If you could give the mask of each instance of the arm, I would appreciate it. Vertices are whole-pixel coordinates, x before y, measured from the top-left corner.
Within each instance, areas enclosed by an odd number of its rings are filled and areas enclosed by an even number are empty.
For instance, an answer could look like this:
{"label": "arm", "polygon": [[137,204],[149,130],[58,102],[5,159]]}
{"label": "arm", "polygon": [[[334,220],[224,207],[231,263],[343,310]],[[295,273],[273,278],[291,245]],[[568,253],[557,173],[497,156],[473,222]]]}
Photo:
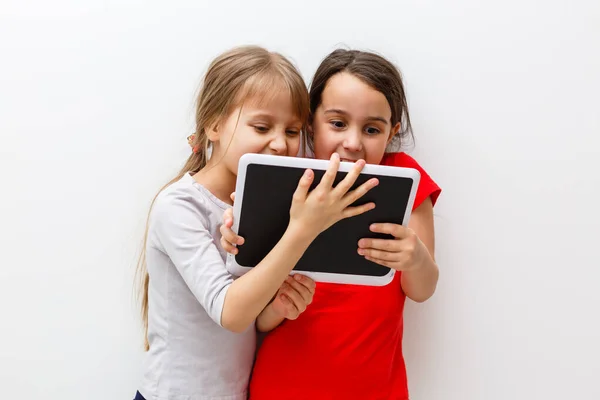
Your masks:
{"label": "arm", "polygon": [[[285,318],[281,313],[277,312],[277,308],[273,305],[279,296],[280,302],[288,302],[287,298],[282,294],[278,292],[276,296],[272,300],[263,310],[258,316],[256,320],[256,327],[259,332],[269,332],[282,323]],[[236,246],[244,245],[244,238],[234,233],[232,229],[233,221],[233,208],[229,208],[224,212],[223,219],[223,223],[220,227],[221,237],[220,241],[223,248],[230,254],[237,254],[238,250]],[[235,193],[231,193],[231,199],[235,202]]]}
{"label": "arm", "polygon": [[287,229],[278,243],[260,263],[250,271],[234,281],[226,270],[213,238],[207,230],[203,215],[188,200],[189,195],[176,200],[177,207],[159,207],[156,220],[156,230],[166,253],[170,258],[195,296],[216,323],[233,332],[243,332],[250,326],[270,301],[309,245],[318,234],[340,220],[364,213],[375,206],[371,203],[355,207],[349,206],[379,182],[373,178],[353,191],[349,191],[364,166],[364,162],[357,162],[352,171],[336,186],[332,187],[339,165],[339,158],[336,154],[318,186],[308,194],[314,175],[309,169],[301,179],[294,195],[290,212],[290,221]]}
{"label": "arm", "polygon": [[427,198],[412,214],[409,224],[409,228],[416,234],[417,238],[424,247],[422,257],[420,258],[420,265],[412,269],[408,269],[402,273],[401,282],[403,290],[408,297],[417,302],[423,302],[430,298],[434,293],[436,289],[439,275],[439,270],[435,260],[435,240],[433,216],[433,206],[430,198]]}
{"label": "arm", "polygon": [[260,263],[250,271],[237,279],[232,283],[225,298],[221,320],[222,326],[235,332],[242,332],[253,322],[270,301],[314,238],[313,235],[301,232],[305,229],[291,225],[278,243]]}
{"label": "arm", "polygon": [[184,197],[172,199],[167,203],[155,203],[154,222],[151,227],[153,236],[160,248],[170,259],[196,298],[214,321],[230,331],[242,332],[248,328],[259,314],[271,300],[298,260],[312,239],[311,233],[291,223],[280,241],[264,260],[244,276],[234,280],[227,270],[202,213]]}
{"label": "arm", "polygon": [[268,332],[272,330],[282,323],[285,318],[277,313],[273,306],[273,303],[269,303],[258,316],[256,322],[256,327],[258,331],[263,332]]}
{"label": "arm", "polygon": [[271,299],[310,242],[310,236],[291,226],[278,244],[257,267],[235,281],[225,267],[224,261],[209,230],[201,205],[190,203],[189,196],[178,196],[165,201],[159,201],[155,205],[151,227],[152,244],[168,256],[192,293],[214,321],[225,328],[235,332],[242,332],[250,325]]}

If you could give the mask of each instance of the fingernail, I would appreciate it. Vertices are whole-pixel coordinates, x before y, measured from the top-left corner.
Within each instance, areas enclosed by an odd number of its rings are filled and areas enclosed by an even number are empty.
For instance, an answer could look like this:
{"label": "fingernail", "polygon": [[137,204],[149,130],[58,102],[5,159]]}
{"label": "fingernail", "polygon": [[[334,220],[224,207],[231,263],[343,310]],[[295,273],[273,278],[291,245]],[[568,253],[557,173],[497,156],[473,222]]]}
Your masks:
{"label": "fingernail", "polygon": [[244,243],[244,239],[240,237],[241,238],[238,238],[237,242],[240,246],[241,245]]}
{"label": "fingernail", "polygon": [[358,250],[358,254],[363,255],[364,255],[364,250],[360,248]]}
{"label": "fingernail", "polygon": [[359,239],[358,246],[361,247],[365,247],[365,241],[361,239],[360,241]]}
{"label": "fingernail", "polygon": [[312,176],[312,170],[306,170],[304,176],[307,178],[311,178]]}
{"label": "fingernail", "polygon": [[295,276],[294,274],[294,278],[296,281],[300,281],[302,280],[302,276],[297,274]]}

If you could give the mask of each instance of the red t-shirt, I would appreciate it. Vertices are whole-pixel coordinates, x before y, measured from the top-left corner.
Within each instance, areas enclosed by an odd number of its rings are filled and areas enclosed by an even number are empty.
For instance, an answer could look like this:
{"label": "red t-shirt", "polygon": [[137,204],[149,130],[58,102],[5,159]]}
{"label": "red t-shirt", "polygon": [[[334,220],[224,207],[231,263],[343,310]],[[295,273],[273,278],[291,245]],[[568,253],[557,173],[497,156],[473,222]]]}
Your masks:
{"label": "red t-shirt", "polygon": [[[392,400],[408,399],[407,381],[402,349],[404,294],[401,288],[400,273],[396,273],[392,282],[382,287],[321,283],[317,284],[313,301],[295,321],[287,320],[266,336],[259,350],[250,385],[250,400],[353,400]],[[428,196],[434,204],[441,191],[437,185],[413,158],[404,153],[386,154],[380,164],[414,168],[420,171],[421,177],[413,209],[417,208]]]}

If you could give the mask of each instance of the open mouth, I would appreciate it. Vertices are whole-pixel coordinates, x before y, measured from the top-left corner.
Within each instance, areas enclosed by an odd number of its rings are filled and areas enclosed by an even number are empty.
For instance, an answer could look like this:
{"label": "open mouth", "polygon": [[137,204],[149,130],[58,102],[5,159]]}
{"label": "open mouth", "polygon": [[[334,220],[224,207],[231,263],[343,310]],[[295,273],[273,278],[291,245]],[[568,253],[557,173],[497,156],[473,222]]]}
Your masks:
{"label": "open mouth", "polygon": [[355,163],[357,160],[350,159],[346,158],[340,158],[340,161],[345,162]]}

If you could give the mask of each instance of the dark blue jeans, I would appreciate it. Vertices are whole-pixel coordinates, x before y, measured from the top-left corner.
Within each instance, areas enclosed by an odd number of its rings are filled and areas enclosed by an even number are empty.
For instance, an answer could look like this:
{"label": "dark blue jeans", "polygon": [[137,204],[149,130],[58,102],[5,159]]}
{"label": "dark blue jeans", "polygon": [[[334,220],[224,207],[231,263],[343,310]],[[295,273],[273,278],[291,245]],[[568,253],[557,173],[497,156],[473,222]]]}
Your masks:
{"label": "dark blue jeans", "polygon": [[147,400],[138,392],[136,392],[136,396],[135,396],[134,400]]}

